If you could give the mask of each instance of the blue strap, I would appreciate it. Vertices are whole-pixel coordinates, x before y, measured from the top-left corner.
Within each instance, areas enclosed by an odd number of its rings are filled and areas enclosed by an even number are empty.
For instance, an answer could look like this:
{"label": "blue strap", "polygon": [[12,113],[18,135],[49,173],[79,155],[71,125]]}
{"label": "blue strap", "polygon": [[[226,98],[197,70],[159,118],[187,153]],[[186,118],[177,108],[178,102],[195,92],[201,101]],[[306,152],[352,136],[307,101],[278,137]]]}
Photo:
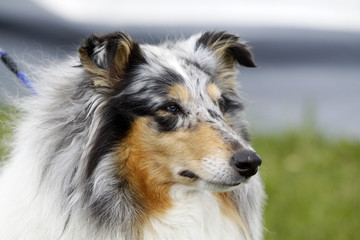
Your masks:
{"label": "blue strap", "polygon": [[26,87],[28,89],[33,93],[31,94],[37,95],[37,93],[33,87],[32,86],[31,81],[22,71],[18,71],[17,74],[17,76],[22,82]]}
{"label": "blue strap", "polygon": [[0,55],[1,59],[3,62],[8,68],[11,71],[19,78],[26,87],[28,89],[35,95],[37,95],[37,93],[33,87],[32,86],[31,80],[21,71],[18,68],[15,62],[14,61],[4,50],[0,49]]}

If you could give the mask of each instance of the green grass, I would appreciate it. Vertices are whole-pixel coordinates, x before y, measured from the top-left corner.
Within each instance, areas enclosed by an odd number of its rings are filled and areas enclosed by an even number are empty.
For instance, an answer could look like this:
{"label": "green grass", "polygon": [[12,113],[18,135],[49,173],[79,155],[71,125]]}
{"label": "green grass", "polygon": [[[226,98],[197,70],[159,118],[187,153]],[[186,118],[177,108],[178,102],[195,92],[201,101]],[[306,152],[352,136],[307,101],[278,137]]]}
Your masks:
{"label": "green grass", "polygon": [[4,145],[5,145],[4,142],[5,142],[4,137],[10,134],[10,129],[8,124],[10,120],[10,114],[13,114],[14,112],[14,111],[7,107],[0,105],[0,161],[2,160],[2,156],[8,151],[7,150]]}
{"label": "green grass", "polygon": [[253,144],[258,153],[262,156],[263,162],[261,173],[265,184],[268,197],[265,213],[266,240],[292,239],[311,240],[330,239],[343,240],[360,239],[360,142],[345,140],[333,140],[325,139],[315,132],[308,129],[303,131],[296,131],[274,136],[254,136]]}
{"label": "green grass", "polygon": [[[360,142],[347,140],[335,140],[325,139],[311,129],[307,129],[273,135],[260,135],[256,133],[253,137],[253,145],[262,158],[261,174],[265,184],[268,197],[267,204],[265,208],[265,240],[290,240],[294,239],[305,240],[347,240],[360,239]],[[10,132],[4,123],[8,116],[8,110],[0,109],[0,137]],[[0,159],[5,150],[0,144]]]}

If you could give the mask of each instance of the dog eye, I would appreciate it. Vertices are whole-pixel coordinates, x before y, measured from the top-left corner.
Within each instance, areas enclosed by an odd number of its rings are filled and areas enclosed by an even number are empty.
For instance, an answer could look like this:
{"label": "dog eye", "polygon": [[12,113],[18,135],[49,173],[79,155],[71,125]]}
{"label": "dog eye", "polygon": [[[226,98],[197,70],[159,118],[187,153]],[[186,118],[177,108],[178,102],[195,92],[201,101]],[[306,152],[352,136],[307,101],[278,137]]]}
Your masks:
{"label": "dog eye", "polygon": [[181,109],[178,104],[174,103],[170,103],[170,104],[164,106],[163,110],[168,111],[166,112],[175,113],[173,114],[180,112],[181,110]]}
{"label": "dog eye", "polygon": [[174,112],[173,113],[180,111],[179,110],[178,106],[174,105],[169,105],[171,106],[167,106],[166,110],[170,112]]}

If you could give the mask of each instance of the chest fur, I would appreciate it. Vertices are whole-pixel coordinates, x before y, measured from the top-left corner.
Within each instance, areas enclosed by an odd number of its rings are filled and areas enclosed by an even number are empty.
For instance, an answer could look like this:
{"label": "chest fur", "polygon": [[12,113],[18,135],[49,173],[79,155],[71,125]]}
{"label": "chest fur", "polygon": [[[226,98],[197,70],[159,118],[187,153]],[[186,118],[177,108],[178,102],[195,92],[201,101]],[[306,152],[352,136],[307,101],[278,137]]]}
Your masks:
{"label": "chest fur", "polygon": [[244,223],[234,207],[227,201],[218,195],[210,192],[193,192],[183,193],[175,192],[172,194],[173,202],[173,206],[166,213],[159,216],[150,218],[149,222],[144,229],[144,239],[192,239],[200,239],[215,240],[224,239],[228,240],[235,239],[239,240],[247,238],[246,228]]}

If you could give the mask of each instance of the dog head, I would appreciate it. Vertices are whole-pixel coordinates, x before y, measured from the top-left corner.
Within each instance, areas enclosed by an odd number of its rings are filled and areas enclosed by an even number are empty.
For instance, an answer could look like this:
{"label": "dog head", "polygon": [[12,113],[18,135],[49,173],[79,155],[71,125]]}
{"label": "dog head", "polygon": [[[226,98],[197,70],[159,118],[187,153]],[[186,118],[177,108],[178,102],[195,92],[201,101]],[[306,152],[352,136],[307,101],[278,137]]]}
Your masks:
{"label": "dog head", "polygon": [[102,110],[100,128],[94,141],[87,170],[90,177],[105,155],[112,154],[120,176],[125,176],[139,188],[152,185],[161,186],[180,184],[196,188],[220,191],[228,190],[243,182],[256,173],[262,161],[250,145],[244,117],[242,100],[237,92],[236,64],[248,67],[255,67],[251,52],[238,36],[222,32],[208,32],[193,36],[188,39],[164,43],[160,45],[141,45],[133,41],[125,34],[118,32],[99,37],[95,36],[88,38],[79,50],[81,61],[93,82],[94,91],[104,95],[107,100]]}

